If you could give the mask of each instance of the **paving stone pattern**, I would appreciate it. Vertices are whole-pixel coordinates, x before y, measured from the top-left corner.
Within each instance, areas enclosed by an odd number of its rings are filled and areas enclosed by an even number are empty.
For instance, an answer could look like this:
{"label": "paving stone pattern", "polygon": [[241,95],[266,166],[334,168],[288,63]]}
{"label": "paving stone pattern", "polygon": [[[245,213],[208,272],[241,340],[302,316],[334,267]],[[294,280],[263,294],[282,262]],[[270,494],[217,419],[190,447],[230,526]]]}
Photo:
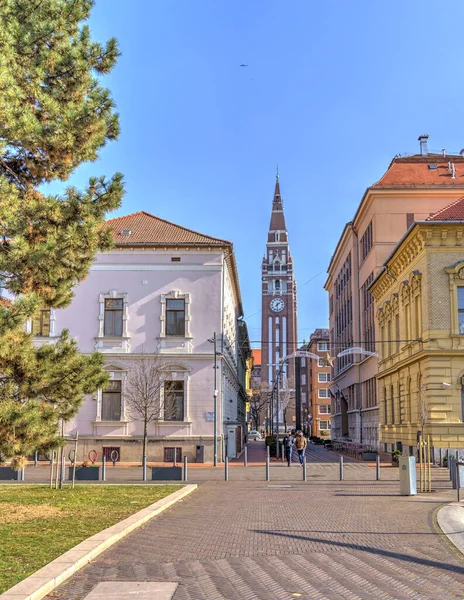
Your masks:
{"label": "paving stone pattern", "polygon": [[373,468],[363,464],[349,465],[347,480],[340,482],[335,477],[337,465],[313,466],[325,472],[305,483],[296,479],[301,475],[301,467],[272,467],[272,482],[248,481],[249,471],[235,467],[235,481],[206,481],[191,495],[142,528],[121,541],[55,591],[53,598],[64,600],[81,600],[101,581],[172,581],[180,583],[173,600],[290,600],[297,597],[306,600],[362,599],[389,600],[462,600],[464,596],[464,561],[462,556],[436,528],[433,521],[434,515],[441,503],[455,499],[455,492],[450,492],[446,469],[434,469],[434,493],[411,498],[398,496],[398,470],[386,469],[380,482],[373,481]]}

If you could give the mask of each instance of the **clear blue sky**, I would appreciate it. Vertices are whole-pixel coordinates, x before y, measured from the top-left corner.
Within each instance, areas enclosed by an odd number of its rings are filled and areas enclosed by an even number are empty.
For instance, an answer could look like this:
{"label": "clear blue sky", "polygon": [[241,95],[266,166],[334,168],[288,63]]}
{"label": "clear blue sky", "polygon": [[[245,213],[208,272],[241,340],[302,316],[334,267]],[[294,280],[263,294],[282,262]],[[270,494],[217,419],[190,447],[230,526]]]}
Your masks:
{"label": "clear blue sky", "polygon": [[458,152],[463,146],[463,35],[464,7],[461,0],[439,3],[428,0],[323,0],[131,0],[97,0],[90,23],[94,37],[100,41],[116,35],[123,55],[113,73],[104,79],[119,108],[122,132],[118,142],[106,146],[98,163],[82,166],[72,181],[81,185],[90,174],[124,173],[127,191],[120,214],[143,210],[204,233],[231,240],[235,245],[245,312],[252,341],[260,342],[260,266],[265,247],[275,179],[275,167],[279,165],[281,188],[298,283],[302,286],[298,295],[300,341],[317,327],[327,327],[327,298],[323,289],[328,263],[345,223],[351,219],[365,189],[382,176],[394,154],[418,151],[418,134],[430,133],[429,147]]}

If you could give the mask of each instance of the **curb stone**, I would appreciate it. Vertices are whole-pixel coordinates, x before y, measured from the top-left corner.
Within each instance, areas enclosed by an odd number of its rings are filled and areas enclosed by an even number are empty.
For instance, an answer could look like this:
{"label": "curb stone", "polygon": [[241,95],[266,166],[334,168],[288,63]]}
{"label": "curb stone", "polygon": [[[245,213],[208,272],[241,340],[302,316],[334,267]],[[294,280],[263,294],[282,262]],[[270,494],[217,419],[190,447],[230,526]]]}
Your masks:
{"label": "curb stone", "polygon": [[197,489],[197,484],[190,484],[184,486],[179,490],[108,528],[88,538],[46,565],[16,585],[0,595],[0,600],[39,600],[63,583],[67,579],[108,548],[142,525]]}
{"label": "curb stone", "polygon": [[438,525],[455,547],[464,555],[464,505],[461,503],[454,502],[442,507],[438,512],[437,517]]}

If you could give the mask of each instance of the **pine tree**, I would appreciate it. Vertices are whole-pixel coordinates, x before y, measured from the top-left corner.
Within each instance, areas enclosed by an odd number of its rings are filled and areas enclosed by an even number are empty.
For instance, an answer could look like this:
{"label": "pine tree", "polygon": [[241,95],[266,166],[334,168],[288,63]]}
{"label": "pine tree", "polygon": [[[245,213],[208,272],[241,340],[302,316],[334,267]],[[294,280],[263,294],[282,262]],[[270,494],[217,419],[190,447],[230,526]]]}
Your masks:
{"label": "pine tree", "polygon": [[99,78],[112,70],[119,54],[116,40],[112,39],[103,45],[92,41],[86,21],[93,5],[93,0],[0,0],[0,173],[0,271],[3,287],[18,299],[0,304],[0,453],[7,457],[19,456],[51,448],[59,441],[58,424],[61,419],[67,420],[76,414],[84,396],[107,382],[101,355],[82,356],[66,331],[52,344],[36,348],[25,330],[25,322],[42,307],[63,308],[71,303],[73,286],[85,278],[97,251],[108,249],[112,242],[101,226],[106,214],[120,205],[123,191],[122,175],[92,178],[84,191],[69,187],[59,195],[46,194],[46,184],[55,181],[66,181],[80,163],[97,160],[99,150],[109,141],[118,138],[119,123],[109,91],[101,86]]}

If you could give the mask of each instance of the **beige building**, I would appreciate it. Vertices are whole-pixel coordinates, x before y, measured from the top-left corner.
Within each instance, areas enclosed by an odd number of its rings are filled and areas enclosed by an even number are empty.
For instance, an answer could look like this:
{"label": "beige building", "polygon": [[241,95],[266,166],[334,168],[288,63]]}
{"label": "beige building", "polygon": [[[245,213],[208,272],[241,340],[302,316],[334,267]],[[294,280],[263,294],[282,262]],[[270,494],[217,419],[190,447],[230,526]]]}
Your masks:
{"label": "beige building", "polygon": [[434,448],[464,448],[464,202],[462,198],[424,221],[415,223],[399,243],[370,288],[375,300],[381,343],[378,375],[380,440],[385,451],[391,451],[397,442],[409,447],[411,455],[416,444],[418,430],[430,436]]}
{"label": "beige building", "polygon": [[[375,352],[379,349],[378,324],[375,319],[373,298],[368,290],[387,258],[413,222],[423,220],[461,197],[464,192],[464,159],[463,155],[431,154],[427,148],[427,135],[419,137],[420,147],[419,154],[394,158],[385,174],[379,181],[367,189],[352,220],[345,226],[328,267],[328,278],[325,284],[329,297],[330,353],[334,358],[343,350],[356,347]],[[347,437],[366,444],[379,445],[379,408],[377,398],[376,377],[378,370],[378,358],[358,353],[335,358],[333,367],[332,398],[332,438]]]}

